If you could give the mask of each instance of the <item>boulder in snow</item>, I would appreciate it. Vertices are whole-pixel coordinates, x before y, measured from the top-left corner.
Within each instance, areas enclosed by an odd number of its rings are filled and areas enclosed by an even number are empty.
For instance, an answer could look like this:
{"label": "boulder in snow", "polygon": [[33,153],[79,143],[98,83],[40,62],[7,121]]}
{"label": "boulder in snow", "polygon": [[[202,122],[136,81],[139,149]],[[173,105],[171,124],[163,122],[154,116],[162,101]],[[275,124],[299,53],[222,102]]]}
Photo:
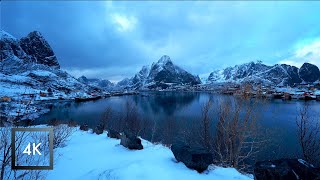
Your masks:
{"label": "boulder in snow", "polygon": [[211,153],[202,148],[192,148],[182,143],[176,143],[171,146],[171,150],[173,153],[178,162],[183,162],[188,168],[193,169],[194,169],[200,173],[204,171],[208,168],[209,165],[213,163],[213,157]]}
{"label": "boulder in snow", "polygon": [[109,129],[108,131],[108,135],[107,133],[108,137],[118,139],[122,138],[121,137],[120,133],[112,129]]}
{"label": "boulder in snow", "polygon": [[141,139],[137,137],[131,133],[127,132],[124,132],[121,136],[121,140],[120,144],[129,149],[134,150],[139,150],[143,149],[143,145],[141,143]]}
{"label": "boulder in snow", "polygon": [[80,125],[80,130],[86,131],[90,130],[89,129],[88,125]]}
{"label": "boulder in snow", "polygon": [[281,160],[267,161],[257,162],[255,165],[254,169],[254,173],[255,179],[260,180],[279,179],[288,180],[309,179],[320,179],[320,173],[319,169],[314,168],[313,165],[310,164],[300,159],[279,159]]}
{"label": "boulder in snow", "polygon": [[98,135],[102,134],[104,130],[103,126],[101,125],[97,125],[95,129],[94,128],[94,132]]}

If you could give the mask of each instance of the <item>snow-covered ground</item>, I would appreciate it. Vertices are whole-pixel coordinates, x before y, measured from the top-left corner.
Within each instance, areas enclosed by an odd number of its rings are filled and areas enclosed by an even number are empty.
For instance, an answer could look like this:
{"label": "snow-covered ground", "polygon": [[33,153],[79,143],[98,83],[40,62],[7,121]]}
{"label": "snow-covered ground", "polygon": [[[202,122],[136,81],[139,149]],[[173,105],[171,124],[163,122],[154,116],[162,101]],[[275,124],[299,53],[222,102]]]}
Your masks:
{"label": "snow-covered ground", "polygon": [[232,179],[243,180],[248,179],[252,179],[251,175],[247,176],[241,174],[233,168],[225,168],[210,166],[208,171],[201,174],[198,173],[194,170],[189,169],[182,163],[177,163],[170,149],[161,145],[155,145],[143,140],[144,150],[129,150],[120,145],[120,140],[108,138],[106,134],[98,135],[87,132],[76,130],[73,134],[68,142],[66,147],[55,149],[55,155],[54,170],[48,172],[46,179],[50,180],[77,179],[126,179],[130,180],[139,179],[165,180],[174,179],[208,179],[212,180],[219,179],[227,180]]}

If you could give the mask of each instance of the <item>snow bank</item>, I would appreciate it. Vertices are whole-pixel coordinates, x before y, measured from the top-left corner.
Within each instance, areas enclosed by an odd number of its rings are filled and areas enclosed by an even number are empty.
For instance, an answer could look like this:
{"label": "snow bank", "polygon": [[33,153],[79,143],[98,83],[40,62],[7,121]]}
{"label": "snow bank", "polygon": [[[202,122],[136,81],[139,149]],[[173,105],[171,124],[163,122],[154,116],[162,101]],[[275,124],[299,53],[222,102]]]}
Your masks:
{"label": "snow bank", "polygon": [[237,180],[252,179],[249,177],[241,174],[232,168],[224,168],[211,166],[209,170],[205,173],[200,174],[193,170],[189,169],[182,163],[177,163],[170,149],[160,145],[155,145],[143,140],[144,149],[140,151],[135,151],[129,150],[120,145],[120,140],[108,138],[105,133],[101,135],[97,135],[82,131],[77,130],[72,136],[66,147],[55,149],[55,159],[54,170],[48,172],[48,175],[46,179],[52,180],[61,179],[129,179],[127,180],[140,179],[164,180],[173,179],[225,179],[239,179]]}

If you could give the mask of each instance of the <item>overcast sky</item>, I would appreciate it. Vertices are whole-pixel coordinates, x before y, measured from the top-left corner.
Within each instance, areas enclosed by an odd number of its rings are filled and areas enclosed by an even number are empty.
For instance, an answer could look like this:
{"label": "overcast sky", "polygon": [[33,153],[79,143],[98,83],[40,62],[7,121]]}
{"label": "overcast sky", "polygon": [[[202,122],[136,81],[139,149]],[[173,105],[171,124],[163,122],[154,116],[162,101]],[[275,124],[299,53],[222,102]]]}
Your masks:
{"label": "overcast sky", "polygon": [[145,1],[131,2],[92,1],[94,2],[74,1],[68,2],[56,1],[41,2],[37,1],[31,2],[23,1],[13,2],[1,1],[1,28],[19,39],[34,30],[40,31],[49,42],[57,56],[62,68],[77,77],[81,75],[108,79],[114,81],[118,81],[125,77],[131,77],[144,65],[148,65],[156,61],[164,54],[169,55],[174,63],[184,68],[194,74],[205,76],[213,70],[251,61],[262,60],[265,64],[286,63],[299,66],[304,62],[310,62],[320,66],[320,2],[299,2],[295,1],[281,2],[243,2],[239,1],[223,2],[193,1],[185,2],[181,1],[175,2],[149,2]]}

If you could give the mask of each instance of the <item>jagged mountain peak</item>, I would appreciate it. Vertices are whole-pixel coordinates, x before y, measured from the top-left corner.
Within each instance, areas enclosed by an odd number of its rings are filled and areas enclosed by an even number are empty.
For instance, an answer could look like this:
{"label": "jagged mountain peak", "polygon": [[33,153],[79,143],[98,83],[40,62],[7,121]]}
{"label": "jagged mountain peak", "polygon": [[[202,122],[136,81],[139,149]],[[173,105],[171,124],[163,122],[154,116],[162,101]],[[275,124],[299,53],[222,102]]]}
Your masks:
{"label": "jagged mountain peak", "polygon": [[[156,62],[152,63],[150,73],[152,72],[153,73],[162,71],[164,69],[173,69],[175,65],[173,63],[168,55],[164,55]],[[152,73],[151,76],[153,76]]]}
{"label": "jagged mountain peak", "polygon": [[166,88],[172,85],[193,85],[202,83],[198,76],[194,76],[185,70],[174,64],[168,55],[164,55],[156,62],[152,63],[151,68],[148,68],[151,66],[143,66],[141,70],[137,73],[136,73],[134,77],[130,79],[125,79],[119,82],[118,85],[123,87],[125,85],[126,88],[138,89],[143,88],[147,88],[151,89],[156,88]]}
{"label": "jagged mountain peak", "polygon": [[33,36],[42,37],[43,38],[42,34],[38,31],[34,31],[30,32],[27,36],[28,37],[35,37]]}
{"label": "jagged mountain peak", "polygon": [[2,76],[3,84],[11,89],[16,87],[29,90],[34,93],[38,91],[45,91],[49,89],[53,90],[53,92],[65,97],[74,97],[79,95],[78,92],[81,92],[85,94],[94,91],[99,92],[84,84],[75,79],[75,78],[59,68],[59,64],[55,55],[52,49],[41,33],[35,31],[30,33],[25,37],[24,37],[19,40],[1,29],[1,35],[0,46],[1,44],[0,54],[1,58],[0,63],[0,73]]}
{"label": "jagged mountain peak", "polygon": [[20,45],[23,50],[29,55],[33,62],[35,62],[38,64],[43,64],[51,67],[60,68],[60,66],[56,57],[50,45],[49,44],[41,34],[41,33],[37,31],[30,32],[27,36],[20,39]]}
{"label": "jagged mountain peak", "polygon": [[88,81],[87,77],[86,77],[82,75],[82,76],[78,78],[78,82],[79,81],[83,83],[87,83]]}
{"label": "jagged mountain peak", "polygon": [[157,64],[163,64],[164,65],[168,63],[172,63],[172,62],[169,56],[168,55],[164,55],[158,60]]}

